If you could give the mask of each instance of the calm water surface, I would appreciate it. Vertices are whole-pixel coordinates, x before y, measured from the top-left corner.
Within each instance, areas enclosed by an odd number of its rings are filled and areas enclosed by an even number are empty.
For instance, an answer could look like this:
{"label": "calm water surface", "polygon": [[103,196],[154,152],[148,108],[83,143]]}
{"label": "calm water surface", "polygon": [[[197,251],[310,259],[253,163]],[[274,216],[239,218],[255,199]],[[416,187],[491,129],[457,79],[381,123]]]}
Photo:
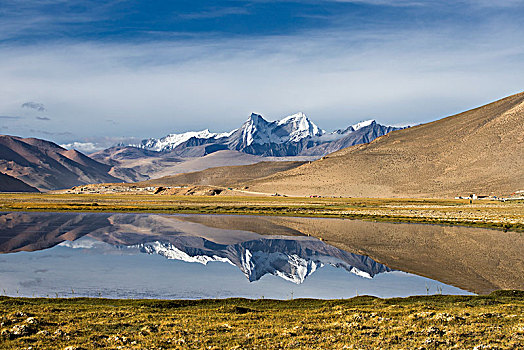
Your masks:
{"label": "calm water surface", "polygon": [[230,216],[224,221],[224,216],[90,213],[15,213],[0,213],[0,294],[14,296],[96,296],[122,298],[217,298],[236,297],[285,299],[302,297],[315,298],[347,298],[363,294],[385,297],[436,294],[470,294],[464,290],[413,274],[392,270],[368,257],[341,250],[292,228],[261,217],[241,216]]}

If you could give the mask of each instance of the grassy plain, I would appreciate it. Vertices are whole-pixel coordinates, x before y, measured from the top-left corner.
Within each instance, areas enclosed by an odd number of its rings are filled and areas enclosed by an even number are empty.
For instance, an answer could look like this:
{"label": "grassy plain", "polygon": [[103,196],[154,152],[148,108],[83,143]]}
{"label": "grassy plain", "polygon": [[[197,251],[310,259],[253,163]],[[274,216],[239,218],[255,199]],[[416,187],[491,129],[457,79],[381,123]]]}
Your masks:
{"label": "grassy plain", "polygon": [[[360,297],[344,300],[290,300],[286,301],[238,299],[183,301],[89,299],[85,298],[56,299],[0,297],[0,347],[7,349],[86,349],[99,348],[122,349],[225,349],[293,349],[298,348],[321,349],[347,349],[408,348],[430,349],[445,348],[470,349],[518,349],[524,346],[524,292],[498,291],[486,296],[428,296],[387,299]],[[0,194],[0,211],[77,211],[106,212],[197,213],[328,217],[338,217],[368,220],[480,226],[524,232],[524,202],[519,202],[469,201],[461,200],[262,197],[219,196],[215,197],[108,194]]]}
{"label": "grassy plain", "polygon": [[380,299],[366,296],[343,300],[317,300],[303,299],[283,301],[238,299],[185,301],[181,300],[118,300],[89,298],[55,299],[41,299],[0,297],[1,345],[3,349],[85,349],[99,348],[120,349],[253,349],[295,349],[299,348],[318,349],[401,349],[426,349],[447,348],[470,349],[519,349],[524,345],[524,292],[510,291],[499,291],[486,296],[444,296],[440,295],[389,299]]}
{"label": "grassy plain", "polygon": [[295,216],[326,217],[337,217],[367,220],[461,225],[483,227],[524,232],[524,201],[510,201],[506,202],[477,200],[470,204],[468,200],[424,199],[380,199],[358,198],[330,198],[227,196],[181,196],[134,194],[0,194],[0,211],[93,211],[116,212],[190,213]]}

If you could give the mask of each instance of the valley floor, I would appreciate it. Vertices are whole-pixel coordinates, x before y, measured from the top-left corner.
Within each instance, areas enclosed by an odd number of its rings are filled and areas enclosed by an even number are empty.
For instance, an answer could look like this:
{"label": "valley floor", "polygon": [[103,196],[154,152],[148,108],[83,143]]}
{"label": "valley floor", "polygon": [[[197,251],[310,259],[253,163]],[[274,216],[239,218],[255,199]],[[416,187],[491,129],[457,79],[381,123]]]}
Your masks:
{"label": "valley floor", "polygon": [[512,291],[499,291],[486,296],[445,296],[439,295],[389,299],[381,299],[365,296],[342,300],[319,300],[303,299],[282,301],[234,299],[216,300],[119,300],[88,298],[54,299],[0,297],[1,347],[5,349],[78,349],[104,348],[117,349],[183,349],[187,348],[210,349],[344,349],[401,349],[425,349],[448,348],[471,349],[519,349],[524,345],[524,292]]}
{"label": "valley floor", "polygon": [[322,198],[250,196],[185,196],[138,194],[5,194],[0,194],[0,211],[93,211],[118,212],[187,213],[263,215],[325,217],[336,217],[366,220],[461,225],[492,228],[510,231],[524,232],[524,201],[510,201],[506,202],[483,200],[476,200],[471,203],[467,200],[425,199],[380,199],[358,198]]}

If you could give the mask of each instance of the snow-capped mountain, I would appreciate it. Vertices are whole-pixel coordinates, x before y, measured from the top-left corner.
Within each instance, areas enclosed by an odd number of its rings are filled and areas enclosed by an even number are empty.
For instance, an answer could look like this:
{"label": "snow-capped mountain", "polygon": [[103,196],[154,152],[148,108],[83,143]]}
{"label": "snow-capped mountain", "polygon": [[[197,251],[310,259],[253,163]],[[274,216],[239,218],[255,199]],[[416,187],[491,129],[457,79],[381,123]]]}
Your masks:
{"label": "snow-capped mountain", "polygon": [[248,121],[239,129],[242,135],[241,140],[247,147],[254,143],[260,144],[273,143],[278,144],[288,142],[298,142],[304,138],[316,136],[320,136],[320,132],[317,126],[310,121],[303,113],[299,113],[274,122],[266,122],[261,115],[252,114]]}
{"label": "snow-capped mountain", "polygon": [[147,254],[157,254],[169,259],[179,260],[194,263],[206,264],[213,261],[225,262],[238,267],[251,282],[258,280],[268,273],[297,284],[303,283],[307,277],[323,266],[328,265],[343,269],[365,278],[371,278],[379,273],[391,271],[387,266],[378,263],[368,257],[346,252],[326,244],[316,239],[310,238],[270,237],[228,245],[216,244],[202,238],[197,240],[177,239],[162,242],[158,241],[144,243],[132,246]]}
{"label": "snow-capped mountain", "polygon": [[188,132],[180,134],[170,134],[166,136],[159,139],[149,138],[151,139],[142,140],[138,148],[142,148],[159,152],[164,151],[168,151],[173,149],[180,144],[192,138],[203,139],[218,139],[222,137],[227,137],[231,133],[211,133],[208,128],[204,130],[195,132]]}
{"label": "snow-capped mountain", "polygon": [[[322,130],[317,126],[303,113],[299,112],[283,119],[278,121],[277,124],[279,129],[284,131],[287,136],[286,142],[298,142],[305,138],[318,136],[322,136],[326,131]],[[274,134],[278,134],[277,130]]]}
{"label": "snow-capped mountain", "polygon": [[[365,121],[352,125],[345,129],[328,133],[320,128],[303,113],[299,112],[276,121],[267,121],[261,115],[253,113],[241,127],[226,133],[212,133],[208,129],[197,132],[188,132],[181,134],[172,134],[159,139],[145,139],[137,147],[160,152],[172,152],[178,156],[200,156],[220,150],[230,149],[256,155],[269,156],[286,156],[309,155],[321,156],[333,151],[356,144],[371,141],[375,138],[398,128],[381,125],[372,120]],[[337,143],[341,138],[346,140]]]}
{"label": "snow-capped mountain", "polygon": [[298,155],[304,141],[317,139],[326,132],[316,125],[303,113],[298,113],[280,120],[272,122],[268,122],[261,116],[257,114],[252,114],[246,122],[238,129],[232,132],[227,141],[228,148],[252,154],[271,156],[287,156]]}
{"label": "snow-capped mountain", "polygon": [[378,137],[385,135],[392,131],[400,129],[400,128],[378,124],[375,120],[369,120],[350,126],[344,130],[338,130],[332,133],[323,135],[321,139],[330,141],[326,142],[322,142],[302,150],[301,155],[325,155],[337,151],[341,149],[359,144],[367,143],[372,141]]}

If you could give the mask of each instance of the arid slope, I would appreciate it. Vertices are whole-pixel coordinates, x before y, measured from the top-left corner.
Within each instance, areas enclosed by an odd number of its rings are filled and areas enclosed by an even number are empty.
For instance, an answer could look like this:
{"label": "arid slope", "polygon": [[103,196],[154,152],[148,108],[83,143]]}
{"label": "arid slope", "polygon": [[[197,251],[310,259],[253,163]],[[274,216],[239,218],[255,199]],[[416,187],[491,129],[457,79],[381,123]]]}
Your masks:
{"label": "arid slope", "polygon": [[94,160],[75,150],[67,150],[52,142],[34,138],[23,138],[14,136],[0,135],[0,171],[25,183],[40,190],[49,190],[72,187],[81,184],[107,182],[121,182],[121,180],[109,174],[110,167]]}
{"label": "arid slope", "polygon": [[8,175],[4,174],[0,172],[0,192],[39,192],[36,188],[28,185],[22,181]]}
{"label": "arid slope", "polygon": [[270,193],[275,192],[293,195],[308,195],[374,197],[449,197],[474,193],[484,195],[505,195],[524,188],[524,93],[520,93],[487,105],[433,122],[406,129],[392,132],[367,144],[347,148],[329,155],[322,159],[285,172],[247,183],[250,190]]}
{"label": "arid slope", "polygon": [[155,186],[161,185],[166,186],[193,185],[226,186],[232,186],[236,184],[271,175],[297,167],[305,163],[298,161],[282,161],[280,162],[260,162],[255,164],[239,166],[228,166],[211,168],[201,171],[189,173],[185,173],[171,176],[166,176],[158,179],[146,181],[140,184]]}

